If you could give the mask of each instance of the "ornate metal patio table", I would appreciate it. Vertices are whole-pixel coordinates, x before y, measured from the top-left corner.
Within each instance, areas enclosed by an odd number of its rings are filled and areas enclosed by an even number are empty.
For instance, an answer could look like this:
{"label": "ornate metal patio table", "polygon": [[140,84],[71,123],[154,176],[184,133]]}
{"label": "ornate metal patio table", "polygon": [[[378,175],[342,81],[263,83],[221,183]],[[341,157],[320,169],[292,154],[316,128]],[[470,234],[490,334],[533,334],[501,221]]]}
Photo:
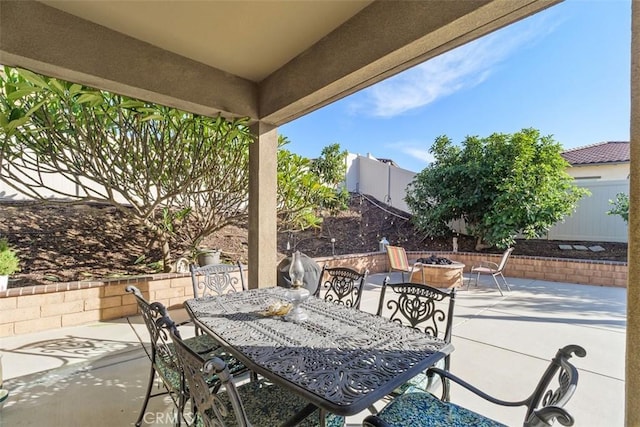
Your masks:
{"label": "ornate metal patio table", "polygon": [[229,351],[253,371],[297,393],[319,408],[340,415],[349,416],[366,409],[404,383],[453,351],[453,346],[439,339],[375,315],[331,303],[311,296],[302,306],[308,315],[308,320],[294,323],[277,316],[267,316],[264,311],[275,302],[287,302],[286,289],[275,287],[227,294],[220,296],[186,300],[185,306],[193,321],[205,331],[224,344]]}

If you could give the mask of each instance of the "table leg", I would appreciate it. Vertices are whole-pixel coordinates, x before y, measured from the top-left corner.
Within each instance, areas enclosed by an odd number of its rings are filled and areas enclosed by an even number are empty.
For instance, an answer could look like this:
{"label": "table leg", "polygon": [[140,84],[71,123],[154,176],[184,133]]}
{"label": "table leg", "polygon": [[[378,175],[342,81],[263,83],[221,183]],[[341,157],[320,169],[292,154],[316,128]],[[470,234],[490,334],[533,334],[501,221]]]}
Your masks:
{"label": "table leg", "polygon": [[[313,404],[309,403],[309,404],[282,424],[283,427],[292,427],[297,425],[303,420],[309,416],[314,411],[319,408]],[[320,425],[324,427],[324,417],[322,417],[320,421]],[[321,417],[324,413],[324,410],[319,410]]]}

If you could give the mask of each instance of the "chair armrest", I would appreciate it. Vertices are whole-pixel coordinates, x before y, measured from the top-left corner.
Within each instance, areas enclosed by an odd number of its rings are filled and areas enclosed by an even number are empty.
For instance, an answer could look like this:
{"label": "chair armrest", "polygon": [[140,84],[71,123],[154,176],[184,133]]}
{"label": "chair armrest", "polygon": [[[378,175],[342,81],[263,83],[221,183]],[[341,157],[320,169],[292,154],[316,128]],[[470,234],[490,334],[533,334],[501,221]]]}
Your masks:
{"label": "chair armrest", "polygon": [[529,399],[521,401],[507,401],[496,398],[484,392],[453,374],[447,371],[437,368],[429,368],[427,371],[427,375],[434,374],[440,375],[442,379],[447,378],[482,398],[490,402],[498,405],[514,407],[527,405]]}
{"label": "chair armrest", "polygon": [[492,268],[497,270],[499,267],[500,266],[496,263],[488,261],[481,261],[480,265],[484,267],[487,267]]}
{"label": "chair armrest", "polygon": [[527,420],[526,425],[532,427],[546,427],[552,424],[554,419],[556,420],[561,424],[565,426],[570,426],[574,425],[574,418],[563,408],[555,406],[547,406],[534,411]]}
{"label": "chair armrest", "polygon": [[498,271],[499,265],[493,262],[487,261],[480,261],[480,264],[474,265],[472,266],[471,271],[472,271],[476,268],[487,268]]}
{"label": "chair armrest", "polygon": [[192,320],[190,319],[189,319],[176,324],[178,326],[188,325],[192,325],[194,324]]}

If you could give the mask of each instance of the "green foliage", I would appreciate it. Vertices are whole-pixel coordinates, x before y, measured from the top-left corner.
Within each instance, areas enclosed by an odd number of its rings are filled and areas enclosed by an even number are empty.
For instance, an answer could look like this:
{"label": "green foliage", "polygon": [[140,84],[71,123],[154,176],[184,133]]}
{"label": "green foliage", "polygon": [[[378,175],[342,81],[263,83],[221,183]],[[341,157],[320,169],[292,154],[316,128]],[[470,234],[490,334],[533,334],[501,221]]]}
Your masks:
{"label": "green foliage", "polygon": [[7,276],[12,274],[20,270],[19,265],[19,260],[14,250],[10,248],[6,239],[0,239],[0,276]]}
{"label": "green foliage", "polygon": [[277,203],[280,229],[284,231],[302,230],[313,227],[319,227],[322,221],[320,214],[321,209],[327,209],[334,211],[346,208],[348,197],[346,189],[337,187],[344,178],[346,167],[344,160],[346,155],[346,151],[340,152],[339,145],[334,144],[324,148],[320,157],[313,161],[291,152],[283,147],[290,142],[283,136],[279,136],[278,149]]}
{"label": "green foliage", "polygon": [[614,206],[606,213],[609,215],[618,215],[628,224],[629,210],[629,196],[624,193],[618,193],[615,200],[609,200],[609,204]]}
{"label": "green foliage", "polygon": [[[153,231],[162,248],[165,268],[168,272],[170,261],[170,246],[180,239],[180,243],[195,247],[203,237],[227,225],[246,221],[248,200],[248,148],[253,139],[249,131],[247,119],[227,120],[221,117],[205,117],[60,80],[37,75],[29,71],[5,67],[5,74],[0,76],[0,179],[18,191],[40,200],[52,192],[69,201],[97,201],[109,203]],[[48,174],[65,177],[68,185],[51,184]]]}
{"label": "green foliage", "polygon": [[537,129],[525,129],[513,134],[493,134],[486,138],[468,136],[459,147],[444,135],[436,139],[430,151],[436,160],[417,175],[408,189],[406,200],[413,213],[415,226],[430,236],[440,236],[450,232],[448,223],[462,218],[467,226],[467,232],[477,238],[479,248],[483,242],[503,248],[513,245],[517,234],[521,233],[527,238],[539,237],[552,226],[574,210],[577,202],[583,195],[589,195],[588,191],[574,186],[572,178],[564,171],[568,164],[561,156],[561,146],[549,136],[541,136]]}
{"label": "green foliage", "polygon": [[323,148],[319,157],[313,161],[310,170],[319,177],[320,181],[332,187],[336,188],[342,183],[343,183],[346,172],[346,165],[345,160],[348,153],[346,149],[341,152],[339,143],[335,143]]}
{"label": "green foliage", "polygon": [[[248,214],[249,144],[253,141],[247,119],[227,120],[221,117],[204,117],[163,106],[36,74],[29,71],[5,67],[5,73],[0,75],[0,179],[16,190],[36,199],[45,199],[51,193],[70,202],[100,201],[113,205],[129,218],[142,224],[153,232],[163,251],[164,271],[170,270],[172,248],[178,246],[193,254],[204,237],[227,225],[244,223]],[[322,222],[318,212],[323,209],[335,210],[344,208],[348,199],[346,190],[338,187],[345,174],[344,155],[337,143],[326,148],[314,163],[282,148],[287,142],[281,137],[278,155],[278,212],[285,229],[301,229],[317,226]],[[68,185],[62,186],[49,180],[49,174],[63,177]]]}

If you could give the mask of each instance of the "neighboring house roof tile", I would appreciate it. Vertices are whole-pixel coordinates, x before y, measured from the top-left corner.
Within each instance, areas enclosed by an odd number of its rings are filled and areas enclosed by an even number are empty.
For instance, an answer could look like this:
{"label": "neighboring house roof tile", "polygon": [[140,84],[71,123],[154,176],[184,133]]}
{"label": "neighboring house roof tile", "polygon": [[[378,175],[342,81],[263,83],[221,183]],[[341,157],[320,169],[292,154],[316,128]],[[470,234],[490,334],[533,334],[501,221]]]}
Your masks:
{"label": "neighboring house roof tile", "polygon": [[609,141],[596,144],[580,147],[565,151],[560,155],[572,165],[598,164],[607,163],[630,162],[630,149],[629,142],[621,141]]}

